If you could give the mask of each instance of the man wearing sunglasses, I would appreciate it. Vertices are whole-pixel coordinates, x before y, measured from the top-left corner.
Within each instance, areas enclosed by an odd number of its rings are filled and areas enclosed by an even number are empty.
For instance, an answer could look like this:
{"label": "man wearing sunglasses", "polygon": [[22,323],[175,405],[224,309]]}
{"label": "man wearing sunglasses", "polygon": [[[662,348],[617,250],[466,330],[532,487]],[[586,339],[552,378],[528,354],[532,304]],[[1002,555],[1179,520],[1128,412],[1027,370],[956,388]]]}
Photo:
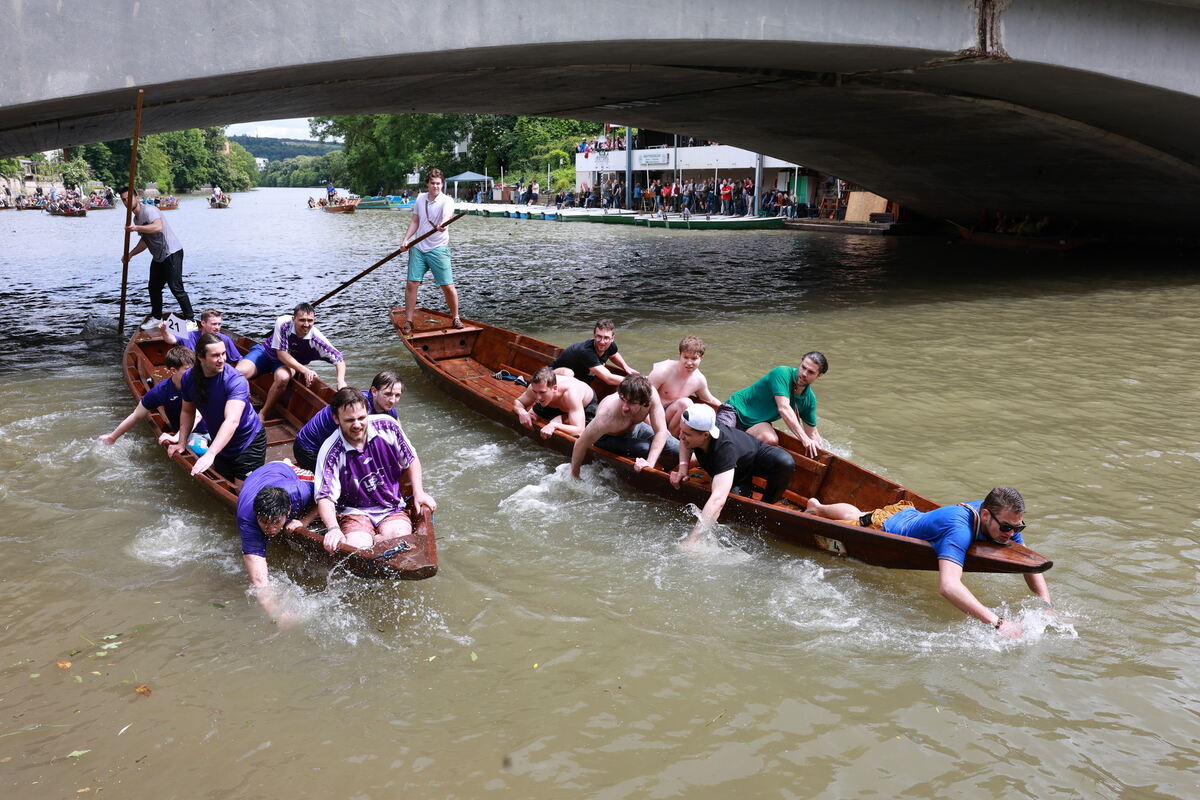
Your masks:
{"label": "man wearing sunglasses", "polygon": [[[995,544],[1023,543],[1020,533],[1024,530],[1024,500],[1016,488],[996,486],[983,500],[945,506],[928,512],[919,512],[907,501],[865,513],[849,503],[822,504],[815,497],[809,501],[806,512],[839,521],[856,522],[861,526],[929,541],[937,554],[939,569],[939,594],[962,612],[991,626],[1007,637],[1021,636],[1021,627],[1004,619],[980,602],[962,582],[965,553],[973,541],[989,541]],[[1025,573],[1024,578],[1031,591],[1048,606],[1052,605],[1048,587],[1043,574]]]}

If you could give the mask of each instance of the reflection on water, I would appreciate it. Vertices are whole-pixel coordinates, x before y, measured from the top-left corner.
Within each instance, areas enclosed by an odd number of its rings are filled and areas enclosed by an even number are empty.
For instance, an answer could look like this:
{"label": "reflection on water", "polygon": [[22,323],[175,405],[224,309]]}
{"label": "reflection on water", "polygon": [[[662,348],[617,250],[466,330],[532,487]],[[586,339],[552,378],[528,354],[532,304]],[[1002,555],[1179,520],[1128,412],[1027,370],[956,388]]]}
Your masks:
{"label": "reflection on water", "polygon": [[[935,574],[890,572],[787,546],[736,525],[696,552],[678,548],[697,510],[635,493],[602,466],[571,482],[562,459],[447,399],[418,373],[383,313],[402,297],[402,258],[320,307],[318,324],[347,354],[352,383],[392,366],[406,381],[400,409],[438,501],[440,575],[415,584],[365,582],[274,545],[271,580],[302,624],[288,631],[271,626],[247,593],[231,517],[167,462],[141,430],[109,448],[93,441],[133,405],[116,369],[120,343],[79,336],[87,315],[116,317],[121,233],[117,214],[76,220],[13,212],[0,217],[0,309],[5,320],[0,382],[5,615],[2,765],[11,796],[46,796],[120,786],[139,795],[281,795],[385,797],[410,788],[431,796],[664,797],[915,795],[1189,797],[1199,750],[1187,706],[1196,695],[1195,586],[1200,520],[1193,497],[1200,451],[1193,361],[1198,283],[1189,260],[1134,254],[993,254],[939,238],[907,240],[777,232],[678,232],[467,217],[451,230],[465,314],[563,344],[585,337],[595,317],[615,318],[622,352],[639,369],[670,355],[685,332],[709,342],[703,369],[721,397],[814,347],[828,354],[832,370],[817,384],[822,431],[838,452],[943,502],[979,497],[996,482],[1020,486],[1030,504],[1028,541],[1056,561],[1048,577],[1061,617],[1048,616],[1016,576],[970,576],[969,586],[1028,632],[1020,641],[1001,641],[937,597]],[[219,213],[190,198],[169,219],[185,246],[188,287],[196,307],[219,306],[233,332],[263,334],[278,311],[324,292],[396,247],[408,215],[389,211],[340,216],[307,211],[304,190],[261,190]],[[133,261],[130,318],[145,314],[145,257]],[[440,292],[424,285],[422,301],[440,304]]]}

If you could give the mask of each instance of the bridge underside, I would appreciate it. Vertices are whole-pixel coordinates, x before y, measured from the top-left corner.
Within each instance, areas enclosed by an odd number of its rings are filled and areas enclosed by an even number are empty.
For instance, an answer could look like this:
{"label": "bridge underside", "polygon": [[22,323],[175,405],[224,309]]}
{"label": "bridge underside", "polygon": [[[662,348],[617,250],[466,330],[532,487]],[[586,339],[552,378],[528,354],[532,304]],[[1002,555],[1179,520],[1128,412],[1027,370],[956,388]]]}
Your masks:
{"label": "bridge underside", "polygon": [[[948,57],[946,53],[891,48],[758,42],[697,43],[653,41],[493,48],[327,62],[147,85],[143,132],[297,116],[384,112],[506,113],[605,121],[680,133],[758,151],[843,177],[928,216],[972,222],[986,209],[1039,214],[1130,233],[1191,229],[1200,213],[1200,98],[1086,72],[1004,59]],[[123,138],[131,132],[134,89],[124,89],[6,108],[0,116],[0,155]]]}

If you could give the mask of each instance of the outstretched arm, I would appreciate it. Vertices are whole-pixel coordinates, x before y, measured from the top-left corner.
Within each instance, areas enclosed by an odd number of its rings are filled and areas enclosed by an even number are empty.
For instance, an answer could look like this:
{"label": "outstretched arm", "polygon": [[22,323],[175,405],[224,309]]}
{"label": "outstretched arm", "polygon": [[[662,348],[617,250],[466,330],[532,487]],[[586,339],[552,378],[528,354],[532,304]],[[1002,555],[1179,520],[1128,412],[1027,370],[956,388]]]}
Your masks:
{"label": "outstretched arm", "polygon": [[413,490],[413,501],[417,506],[419,511],[422,506],[432,513],[437,510],[437,504],[433,497],[424,491],[423,484],[423,473],[420,460],[414,452],[412,461],[408,467],[409,477]]}
{"label": "outstretched arm", "polygon": [[808,425],[800,420],[791,406],[788,397],[783,395],[776,395],[774,399],[781,418],[785,423],[790,432],[799,440],[810,458],[816,458],[819,454],[819,447],[823,442],[816,428]]}
{"label": "outstretched arm", "polygon": [[639,371],[631,367],[619,352],[612,356],[610,360],[619,367],[624,370],[630,375],[641,374]]}
{"label": "outstretched arm", "polygon": [[596,424],[595,419],[585,427],[582,433],[576,440],[573,447],[571,461],[571,476],[576,479],[580,479],[580,469],[587,455],[590,448],[602,434],[602,428]]}
{"label": "outstretched arm", "polygon": [[699,520],[684,543],[689,544],[695,543],[714,527],[723,509],[733,485],[734,470],[730,469],[713,477],[710,496],[703,509]]}
{"label": "outstretched arm", "polygon": [[97,437],[99,441],[109,445],[113,444],[140,420],[148,417],[149,411],[139,402],[134,411],[129,414],[114,430],[107,434]]}
{"label": "outstretched arm", "polygon": [[939,594],[962,612],[995,628],[1002,634],[1011,638],[1021,635],[1022,629],[1014,623],[1004,620],[997,614],[980,602],[962,581],[963,567],[949,559],[939,559]]}

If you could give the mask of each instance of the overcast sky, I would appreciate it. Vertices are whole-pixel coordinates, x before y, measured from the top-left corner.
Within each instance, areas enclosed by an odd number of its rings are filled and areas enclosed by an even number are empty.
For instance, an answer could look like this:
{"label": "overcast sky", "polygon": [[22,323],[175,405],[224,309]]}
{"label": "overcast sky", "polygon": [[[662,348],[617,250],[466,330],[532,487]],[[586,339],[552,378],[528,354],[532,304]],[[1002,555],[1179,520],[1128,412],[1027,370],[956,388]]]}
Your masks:
{"label": "overcast sky", "polygon": [[274,138],[301,139],[306,140],[310,139],[308,118],[298,118],[234,124],[227,127],[227,135],[243,135]]}

